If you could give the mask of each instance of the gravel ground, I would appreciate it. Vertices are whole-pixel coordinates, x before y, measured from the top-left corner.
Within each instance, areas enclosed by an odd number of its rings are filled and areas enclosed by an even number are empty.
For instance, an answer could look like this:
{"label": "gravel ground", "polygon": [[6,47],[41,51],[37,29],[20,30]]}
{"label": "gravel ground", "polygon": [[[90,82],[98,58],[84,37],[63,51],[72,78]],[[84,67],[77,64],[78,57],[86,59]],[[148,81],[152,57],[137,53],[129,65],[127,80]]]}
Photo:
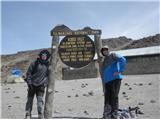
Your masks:
{"label": "gravel ground", "polygon": [[[57,80],[55,86],[54,104],[53,113],[53,117],[63,118],[65,117],[72,118],[101,118],[103,113],[103,105],[104,101],[103,96],[103,92],[100,78],[95,78],[93,79],[70,80],[66,81],[62,80]],[[133,107],[139,106],[141,111],[145,114],[139,115],[138,118],[160,118],[160,104],[159,100],[160,94],[160,87],[159,89],[160,81],[159,83],[160,78],[158,74],[151,74],[149,75],[129,75],[124,77],[119,95],[120,104],[120,108],[126,108],[130,106]],[[25,83],[18,83],[14,84],[1,84],[1,118],[6,118],[10,119],[15,118],[24,118],[25,112],[24,108],[25,108],[26,99],[27,95],[27,87]],[[33,113],[32,111],[33,116],[37,116],[36,105],[36,99],[34,99]]]}

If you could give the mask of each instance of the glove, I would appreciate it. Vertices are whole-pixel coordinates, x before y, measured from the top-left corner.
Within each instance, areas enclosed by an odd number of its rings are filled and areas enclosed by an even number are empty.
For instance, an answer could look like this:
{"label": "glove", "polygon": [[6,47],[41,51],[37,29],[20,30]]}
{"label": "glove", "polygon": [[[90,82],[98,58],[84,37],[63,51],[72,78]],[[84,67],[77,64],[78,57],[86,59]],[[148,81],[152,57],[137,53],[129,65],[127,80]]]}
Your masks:
{"label": "glove", "polygon": [[31,81],[31,77],[28,77],[26,81],[27,81],[28,88],[33,89],[32,82]]}
{"label": "glove", "polygon": [[26,80],[28,85],[31,85],[32,84],[31,79],[31,77],[28,77],[27,80]]}

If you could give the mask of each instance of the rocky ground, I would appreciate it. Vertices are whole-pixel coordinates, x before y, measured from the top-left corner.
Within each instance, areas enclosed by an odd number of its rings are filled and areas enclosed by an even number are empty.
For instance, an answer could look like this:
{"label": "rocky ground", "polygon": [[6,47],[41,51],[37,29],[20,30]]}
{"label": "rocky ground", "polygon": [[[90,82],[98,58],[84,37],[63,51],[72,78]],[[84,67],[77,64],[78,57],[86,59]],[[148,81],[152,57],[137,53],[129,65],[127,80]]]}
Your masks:
{"label": "rocky ground", "polygon": [[[66,117],[71,118],[101,118],[103,113],[103,102],[104,104],[103,95],[101,81],[98,77],[93,79],[70,80],[68,81],[60,80],[56,81],[55,88],[54,104],[53,117],[57,117],[62,118]],[[119,95],[120,103],[120,108],[126,108],[130,106],[134,107],[139,106],[141,111],[145,114],[139,115],[138,118],[160,118],[159,114],[160,108],[159,97],[160,91],[159,87],[160,85],[160,81],[159,83],[160,78],[158,74],[152,74],[148,75],[130,75],[124,77]],[[1,93],[1,101],[2,105],[1,110],[2,118],[11,118],[9,119],[18,118],[24,118],[25,111],[24,111],[26,99],[27,91],[27,87],[25,83],[17,83],[15,84],[2,84],[1,87],[2,92]],[[37,112],[36,109],[36,98],[34,102],[33,112],[33,116],[36,116]]]}

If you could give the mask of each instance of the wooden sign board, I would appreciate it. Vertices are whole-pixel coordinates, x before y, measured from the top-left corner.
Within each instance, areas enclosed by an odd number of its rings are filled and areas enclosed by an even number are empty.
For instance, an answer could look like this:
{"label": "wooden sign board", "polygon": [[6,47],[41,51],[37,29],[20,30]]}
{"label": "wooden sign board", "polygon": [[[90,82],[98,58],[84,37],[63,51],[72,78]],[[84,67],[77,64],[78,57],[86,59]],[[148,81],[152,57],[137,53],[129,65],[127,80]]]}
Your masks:
{"label": "wooden sign board", "polygon": [[67,65],[68,66],[75,68],[79,68],[83,67],[87,65],[93,60],[95,53],[95,46],[93,41],[89,36],[85,35],[72,35],[68,36],[64,37],[64,38],[60,43],[59,47],[58,48],[58,52],[61,59],[63,63]]}
{"label": "wooden sign board", "polygon": [[57,36],[61,36],[74,35],[95,35],[99,34],[100,36],[101,32],[100,30],[90,30],[88,31],[80,30],[78,31],[55,31],[57,32],[53,31],[51,33],[52,37],[53,35]]}

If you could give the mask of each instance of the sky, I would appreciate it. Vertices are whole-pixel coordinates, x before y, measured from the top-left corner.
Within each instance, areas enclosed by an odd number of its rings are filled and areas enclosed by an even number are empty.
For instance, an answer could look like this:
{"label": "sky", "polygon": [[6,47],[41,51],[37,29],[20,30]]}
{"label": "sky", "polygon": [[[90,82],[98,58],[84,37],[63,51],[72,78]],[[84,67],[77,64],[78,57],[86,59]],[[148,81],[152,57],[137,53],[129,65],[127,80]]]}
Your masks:
{"label": "sky", "polygon": [[73,1],[25,1],[2,1],[1,4],[1,26],[0,24],[1,30],[1,49],[0,54],[11,54],[15,53],[19,51],[32,50],[42,48],[49,48],[51,45],[51,41],[52,37],[50,35],[50,31],[58,24],[64,24],[70,28],[74,30],[81,29],[88,26],[94,29],[102,29],[102,39],[123,36],[134,39],[134,40],[138,39],[159,33],[160,23],[159,24],[160,16],[160,3],[158,1],[140,1],[142,2],[136,1],[96,1],[81,1],[77,2]]}

